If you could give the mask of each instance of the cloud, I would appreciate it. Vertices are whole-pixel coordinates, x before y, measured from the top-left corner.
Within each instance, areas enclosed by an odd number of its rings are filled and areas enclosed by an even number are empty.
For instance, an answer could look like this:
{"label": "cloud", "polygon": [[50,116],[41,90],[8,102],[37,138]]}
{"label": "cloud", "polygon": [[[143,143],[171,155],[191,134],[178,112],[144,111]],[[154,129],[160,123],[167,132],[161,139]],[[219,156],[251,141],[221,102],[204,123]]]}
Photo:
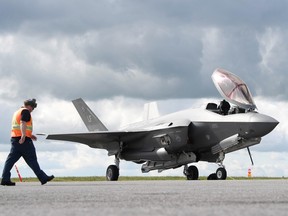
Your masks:
{"label": "cloud", "polygon": [[[13,2],[3,2],[3,8],[11,13],[3,13],[3,23],[9,23],[8,17],[14,17],[13,23],[18,27],[18,31],[7,30],[0,35],[0,45],[1,74],[5,75],[3,79],[8,79],[15,83],[13,86],[27,85],[28,94],[49,94],[62,99],[70,99],[78,95],[86,95],[90,99],[121,96],[150,99],[187,98],[216,96],[209,77],[214,69],[218,67],[223,67],[241,76],[257,94],[286,98],[286,90],[283,84],[287,81],[284,74],[286,70],[285,61],[287,57],[287,44],[285,40],[287,33],[283,28],[284,23],[280,21],[287,15],[283,13],[282,2],[278,4],[261,6],[256,12],[254,6],[258,4],[245,1],[238,3],[227,3],[214,12],[214,2],[204,3],[183,1],[181,5],[173,1],[168,1],[163,4],[148,1],[144,3],[119,1],[81,2],[82,10],[78,10],[79,1],[66,5],[62,2],[57,2],[44,3],[31,1],[35,8],[27,7]],[[264,88],[256,80],[264,81],[267,79],[275,81],[273,85]],[[25,96],[19,88],[12,91],[21,98]],[[266,15],[273,11],[277,11],[277,15],[272,18]]]}

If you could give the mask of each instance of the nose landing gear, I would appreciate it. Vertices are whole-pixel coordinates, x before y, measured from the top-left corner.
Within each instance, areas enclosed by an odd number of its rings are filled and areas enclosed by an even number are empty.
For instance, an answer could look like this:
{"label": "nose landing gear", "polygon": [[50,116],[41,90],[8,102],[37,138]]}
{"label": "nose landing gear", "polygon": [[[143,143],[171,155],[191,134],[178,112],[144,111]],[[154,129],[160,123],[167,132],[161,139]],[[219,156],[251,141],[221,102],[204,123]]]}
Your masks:
{"label": "nose landing gear", "polygon": [[207,178],[207,180],[225,180],[227,177],[227,172],[225,168],[223,167],[219,167],[216,171],[216,173],[214,173],[210,174]]}
{"label": "nose landing gear", "polygon": [[218,162],[220,167],[216,170],[216,173],[213,173],[208,176],[207,180],[225,180],[227,177],[227,172],[223,164],[223,161],[225,157],[225,154],[222,152],[220,152],[219,157],[217,161]]}
{"label": "nose landing gear", "polygon": [[225,180],[227,177],[227,172],[225,168],[223,167],[221,167],[217,169],[216,172],[216,176],[218,180]]}

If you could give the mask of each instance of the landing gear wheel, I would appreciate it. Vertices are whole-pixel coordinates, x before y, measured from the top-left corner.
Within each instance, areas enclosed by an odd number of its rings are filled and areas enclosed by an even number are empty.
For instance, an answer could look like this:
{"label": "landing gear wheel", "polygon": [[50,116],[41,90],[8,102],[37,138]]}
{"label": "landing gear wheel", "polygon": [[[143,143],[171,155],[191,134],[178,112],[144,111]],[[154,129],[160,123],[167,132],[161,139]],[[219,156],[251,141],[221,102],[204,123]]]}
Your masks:
{"label": "landing gear wheel", "polygon": [[219,168],[218,168],[216,172],[216,176],[218,180],[225,180],[227,177],[227,172],[225,168],[221,167]]}
{"label": "landing gear wheel", "polygon": [[189,166],[186,171],[186,174],[187,180],[198,180],[199,174],[198,168],[195,166]]}
{"label": "landing gear wheel", "polygon": [[117,181],[119,176],[119,168],[115,165],[111,165],[109,166],[108,167],[106,173],[106,180],[109,181]]}
{"label": "landing gear wheel", "polygon": [[217,180],[217,176],[216,173],[214,173],[210,174],[207,178],[207,180]]}

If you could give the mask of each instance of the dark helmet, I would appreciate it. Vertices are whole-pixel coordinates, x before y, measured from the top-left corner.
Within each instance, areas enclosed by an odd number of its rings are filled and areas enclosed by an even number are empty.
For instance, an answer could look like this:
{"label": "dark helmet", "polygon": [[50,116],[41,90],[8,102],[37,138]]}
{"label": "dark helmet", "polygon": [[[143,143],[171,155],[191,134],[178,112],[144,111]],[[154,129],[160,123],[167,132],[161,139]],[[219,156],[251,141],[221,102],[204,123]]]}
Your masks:
{"label": "dark helmet", "polygon": [[32,98],[34,99],[28,99],[24,101],[24,105],[26,106],[30,105],[34,110],[37,106],[36,99]]}

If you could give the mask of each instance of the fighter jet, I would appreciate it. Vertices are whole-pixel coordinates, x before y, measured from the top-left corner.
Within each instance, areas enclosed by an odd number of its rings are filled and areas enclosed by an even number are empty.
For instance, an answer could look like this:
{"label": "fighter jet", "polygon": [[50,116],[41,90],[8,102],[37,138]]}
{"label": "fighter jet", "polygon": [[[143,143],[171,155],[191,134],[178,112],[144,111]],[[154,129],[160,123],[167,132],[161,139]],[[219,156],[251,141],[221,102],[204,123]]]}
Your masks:
{"label": "fighter jet", "polygon": [[145,173],[155,170],[161,171],[174,168],[184,167],[184,174],[188,180],[197,180],[199,176],[198,168],[194,165],[187,166],[202,161],[216,163],[220,166],[215,172],[208,176],[208,179],[224,180],[227,176],[227,172],[223,164],[225,154],[245,148],[247,148],[252,162],[253,162],[250,152],[249,147],[260,143],[262,137],[268,134],[276,127],[279,122],[272,117],[259,113],[247,85],[237,76],[223,69],[218,68],[212,73],[212,79],[216,87],[224,99],[220,104],[212,103],[208,103],[206,108],[190,109],[180,111],[163,116],[157,117],[152,117],[153,111],[157,110],[155,104],[152,106],[147,106],[147,114],[145,120],[128,126],[116,131],[109,131],[105,126],[86,104],[81,98],[74,100],[73,103],[89,131],[88,133],[54,134],[47,135],[47,139],[68,141],[81,143],[90,146],[91,148],[104,149],[108,151],[108,156],[115,156],[115,164],[108,166],[106,173],[106,179],[109,181],[117,181],[119,176],[120,162],[121,159],[134,162],[138,164],[142,164],[141,171]]}

